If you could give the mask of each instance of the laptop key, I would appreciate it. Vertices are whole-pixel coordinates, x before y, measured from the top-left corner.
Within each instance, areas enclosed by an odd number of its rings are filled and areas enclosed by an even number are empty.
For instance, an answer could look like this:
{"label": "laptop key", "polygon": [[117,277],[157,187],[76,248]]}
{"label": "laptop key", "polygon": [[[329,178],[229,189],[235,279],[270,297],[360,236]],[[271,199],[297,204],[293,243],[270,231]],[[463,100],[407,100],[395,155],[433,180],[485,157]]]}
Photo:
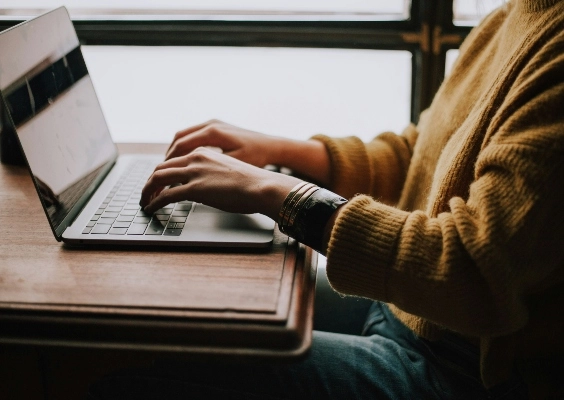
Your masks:
{"label": "laptop key", "polygon": [[174,229],[167,228],[166,230],[165,228],[164,235],[167,236],[180,236],[182,229],[178,229],[172,228]]}
{"label": "laptop key", "polygon": [[147,235],[162,235],[165,229],[165,228],[161,223],[161,222],[157,220],[153,220],[148,226],[144,234]]}
{"label": "laptop key", "polygon": [[110,229],[111,225],[107,225],[101,224],[103,225],[97,225],[93,227],[90,233],[93,234],[107,234]]}
{"label": "laptop key", "polygon": [[116,218],[116,221],[123,222],[131,222],[134,220],[135,216],[131,215],[121,215]]}
{"label": "laptop key", "polygon": [[183,210],[178,210],[180,211],[174,210],[172,214],[173,217],[186,217],[189,213],[189,211]]}
{"label": "laptop key", "polygon": [[143,217],[138,216],[137,215],[133,221],[135,223],[145,223],[145,224],[150,222],[151,218],[152,217],[146,216],[148,217],[142,216]]}
{"label": "laptop key", "polygon": [[170,218],[170,222],[174,222],[183,223],[186,221],[187,217],[183,216],[184,217],[177,216],[173,216]]}
{"label": "laptop key", "polygon": [[137,214],[137,210],[122,210],[120,213],[121,216],[135,216]]}
{"label": "laptop key", "polygon": [[127,231],[127,235],[143,235],[147,227],[147,224],[132,224]]}
{"label": "laptop key", "polygon": [[111,225],[115,220],[115,218],[99,218],[98,220],[98,224],[107,224]]}
{"label": "laptop key", "polygon": [[101,216],[101,218],[114,218],[118,217],[119,213],[120,212],[116,212],[104,211]]}
{"label": "laptop key", "polygon": [[90,232],[92,229],[92,227],[86,227],[82,232],[82,234],[86,234],[90,233]]}
{"label": "laptop key", "polygon": [[174,209],[176,211],[190,211],[192,207],[192,204],[182,204],[180,203],[176,205]]}
{"label": "laptop key", "polygon": [[121,221],[116,221],[112,226],[112,227],[117,228],[128,228],[131,224],[131,222]]}
{"label": "laptop key", "polygon": [[125,227],[112,227],[109,232],[109,234],[123,235],[126,234],[126,233],[128,229]]}

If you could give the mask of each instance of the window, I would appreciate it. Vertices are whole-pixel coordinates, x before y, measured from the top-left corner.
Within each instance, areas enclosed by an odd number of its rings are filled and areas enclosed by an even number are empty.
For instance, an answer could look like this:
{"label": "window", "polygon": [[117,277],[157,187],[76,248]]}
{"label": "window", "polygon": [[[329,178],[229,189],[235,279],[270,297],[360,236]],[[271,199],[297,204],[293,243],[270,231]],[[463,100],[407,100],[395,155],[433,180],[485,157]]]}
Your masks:
{"label": "window", "polygon": [[455,0],[453,10],[453,21],[455,25],[464,26],[474,26],[478,24],[481,19],[496,8],[503,4],[503,0]]}
{"label": "window", "polygon": [[[445,21],[445,32],[452,36],[459,36],[459,42],[468,33],[470,29],[480,23],[481,20],[495,9],[503,5],[506,0],[454,0],[452,12],[452,17]],[[451,43],[447,40],[440,55],[444,62],[444,76],[448,75],[458,55],[458,42]]]}
{"label": "window", "polygon": [[410,101],[411,53],[403,51],[332,49],[226,47],[191,47],[83,46],[83,53],[115,141],[169,142],[177,131],[183,128],[215,117],[257,131],[304,140],[316,133],[324,133],[335,136],[356,135],[366,140],[385,130],[400,131],[410,120]]}
{"label": "window", "polygon": [[457,49],[451,49],[446,52],[445,67],[445,76],[449,74],[455,61],[458,56],[459,52]]}
{"label": "window", "polygon": [[[338,0],[243,0],[236,2],[224,0],[168,0],[139,2],[131,0],[70,0],[66,3],[83,46],[83,52],[115,141],[169,142],[176,131],[207,119],[216,118],[264,132],[296,138],[306,138],[316,133],[325,133],[335,136],[356,135],[368,140],[383,130],[399,131],[411,120],[417,118],[417,101],[413,100],[414,75],[413,66],[417,64],[419,27],[408,1]],[[4,0],[0,13],[1,23],[7,26],[58,6],[59,2],[52,0]]]}
{"label": "window", "polygon": [[[408,18],[409,2],[404,0],[385,1],[381,0],[346,0],[240,0],[236,2],[229,0],[168,0],[139,2],[134,0],[121,0],[117,1],[107,0],[67,0],[65,4],[74,19],[110,18],[145,19],[151,20],[167,18],[178,19],[192,19],[277,20],[341,20],[357,21],[380,20],[404,20]],[[21,17],[33,16],[52,8],[60,7],[60,2],[55,0],[5,0],[1,13],[8,16]]]}
{"label": "window", "polygon": [[[384,129],[398,131],[410,121],[417,122],[420,112],[429,105],[447,70],[446,64],[475,23],[503,0],[393,0],[241,0],[236,2],[225,0],[147,0],[143,2],[128,0],[68,0],[65,4],[69,9],[84,50],[85,57],[116,141],[168,141],[174,132],[185,126],[213,117],[261,131],[301,138],[320,132],[336,135],[357,135],[366,140]],[[4,0],[0,9],[0,30],[61,4],[54,0]]]}

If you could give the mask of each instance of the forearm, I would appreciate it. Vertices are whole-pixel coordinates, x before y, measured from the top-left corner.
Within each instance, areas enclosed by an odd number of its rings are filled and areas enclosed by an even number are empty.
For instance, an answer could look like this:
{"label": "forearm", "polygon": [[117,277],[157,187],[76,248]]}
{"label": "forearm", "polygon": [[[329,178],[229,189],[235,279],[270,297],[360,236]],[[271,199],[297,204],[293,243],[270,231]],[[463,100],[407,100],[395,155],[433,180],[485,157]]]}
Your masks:
{"label": "forearm", "polygon": [[323,143],[319,141],[315,140],[302,141],[282,138],[278,138],[274,144],[271,163],[288,168],[298,175],[309,178],[312,181],[326,187],[330,184],[330,162],[328,153]]}

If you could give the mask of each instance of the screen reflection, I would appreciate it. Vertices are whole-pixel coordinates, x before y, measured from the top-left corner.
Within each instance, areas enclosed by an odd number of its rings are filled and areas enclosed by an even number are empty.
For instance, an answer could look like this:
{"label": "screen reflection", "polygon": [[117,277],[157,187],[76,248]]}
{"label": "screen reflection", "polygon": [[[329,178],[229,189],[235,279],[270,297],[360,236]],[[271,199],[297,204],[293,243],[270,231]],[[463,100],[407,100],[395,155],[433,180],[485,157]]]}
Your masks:
{"label": "screen reflection", "polygon": [[3,100],[0,126],[8,132],[11,128],[16,132],[47,214],[55,232],[70,211],[86,193],[91,185],[114,159],[116,155],[116,149],[109,132],[83,58],[74,28],[65,9],[62,8],[0,34],[0,89]]}

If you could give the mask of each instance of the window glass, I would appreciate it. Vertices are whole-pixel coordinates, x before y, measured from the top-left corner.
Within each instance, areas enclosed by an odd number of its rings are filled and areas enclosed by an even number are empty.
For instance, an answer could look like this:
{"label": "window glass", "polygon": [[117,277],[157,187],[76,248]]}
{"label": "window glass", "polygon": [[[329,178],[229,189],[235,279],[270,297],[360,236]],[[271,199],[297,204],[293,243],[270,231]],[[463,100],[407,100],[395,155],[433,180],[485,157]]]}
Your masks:
{"label": "window glass", "polygon": [[461,26],[474,26],[478,24],[480,20],[496,8],[504,4],[505,0],[454,0],[453,9],[454,24]]}
{"label": "window glass", "polygon": [[457,49],[451,49],[446,52],[445,74],[445,76],[449,75],[453,65],[455,61],[459,54],[459,50]]}
{"label": "window glass", "polygon": [[[236,1],[228,0],[150,0],[142,2],[135,0],[66,0],[65,4],[74,19],[102,17],[122,19],[125,15],[129,18],[166,19],[211,19],[215,18],[226,19],[234,19],[283,20],[287,19],[322,20],[403,20],[408,18],[409,0],[241,0]],[[61,5],[60,0],[3,0],[0,9],[0,15],[9,16],[31,16]]]}
{"label": "window glass", "polygon": [[384,130],[400,131],[410,120],[411,53],[404,51],[388,51],[333,49],[219,47],[147,47],[83,46],[83,53],[113,137],[116,142],[170,142],[177,130],[214,118],[261,132],[304,140],[317,132],[336,136],[356,135],[367,141]]}

